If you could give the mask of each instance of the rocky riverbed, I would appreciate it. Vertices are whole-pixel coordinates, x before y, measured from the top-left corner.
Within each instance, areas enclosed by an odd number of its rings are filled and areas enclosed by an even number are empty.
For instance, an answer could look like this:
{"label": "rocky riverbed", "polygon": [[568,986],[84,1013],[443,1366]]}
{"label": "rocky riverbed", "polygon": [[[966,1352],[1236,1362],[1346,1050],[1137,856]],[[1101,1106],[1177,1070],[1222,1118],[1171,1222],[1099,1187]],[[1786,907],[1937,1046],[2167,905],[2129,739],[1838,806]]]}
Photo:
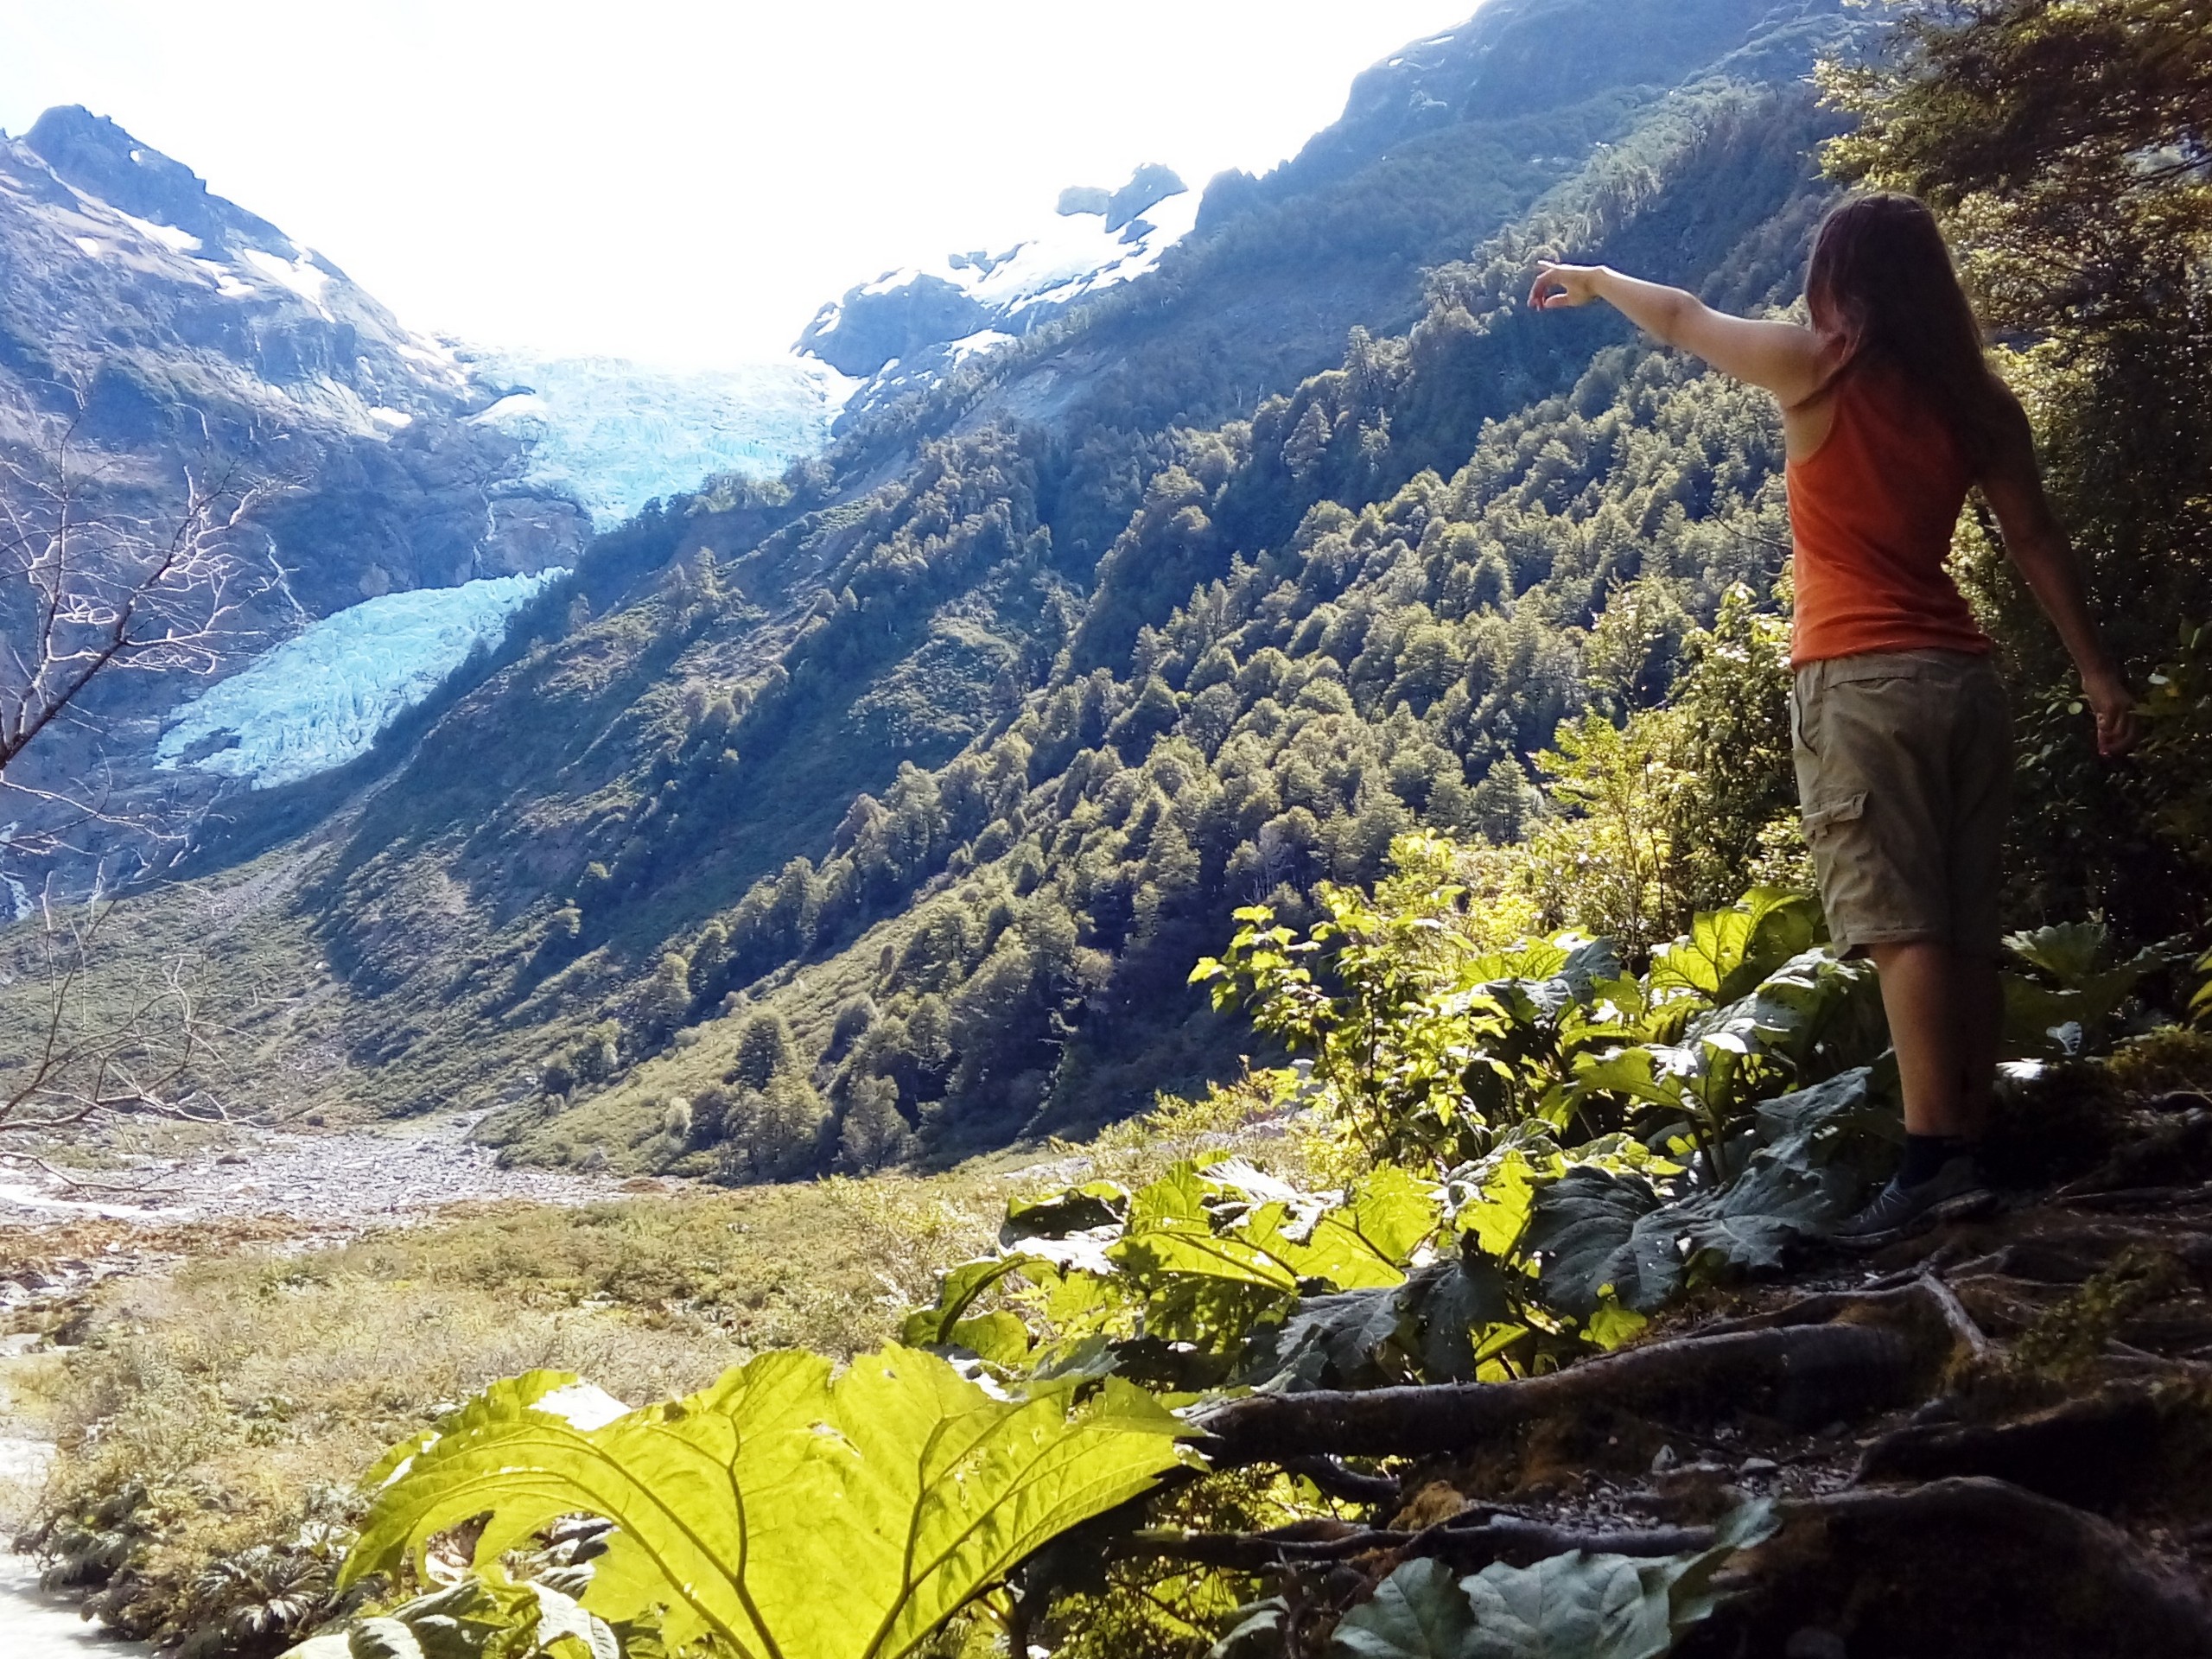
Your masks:
{"label": "rocky riverbed", "polygon": [[459,1116],[406,1124],[321,1132],[245,1128],[190,1150],[111,1154],[97,1172],[51,1170],[27,1161],[0,1168],[0,1655],[8,1659],[83,1659],[94,1655],[146,1655],[145,1645],[116,1640],[79,1618],[73,1597],[38,1588],[39,1563],[5,1549],[33,1498],[52,1452],[35,1419],[18,1409],[7,1388],[8,1370],[72,1340],[67,1313],[107,1278],[168,1267],[208,1230],[247,1240],[310,1245],[426,1218],[454,1204],[506,1200],[575,1205],[613,1196],[623,1185],[613,1178],[499,1166],[492,1153],[467,1140],[475,1118]]}
{"label": "rocky riverbed", "polygon": [[64,1174],[25,1163],[0,1174],[0,1226],[75,1216],[166,1222],[283,1217],[308,1229],[345,1230],[410,1220],[458,1202],[513,1199],[545,1203],[579,1203],[609,1195],[615,1182],[564,1171],[500,1167],[493,1152],[467,1140],[475,1117],[459,1116],[406,1124],[321,1132],[243,1128],[219,1141],[184,1153],[125,1155],[96,1174]]}

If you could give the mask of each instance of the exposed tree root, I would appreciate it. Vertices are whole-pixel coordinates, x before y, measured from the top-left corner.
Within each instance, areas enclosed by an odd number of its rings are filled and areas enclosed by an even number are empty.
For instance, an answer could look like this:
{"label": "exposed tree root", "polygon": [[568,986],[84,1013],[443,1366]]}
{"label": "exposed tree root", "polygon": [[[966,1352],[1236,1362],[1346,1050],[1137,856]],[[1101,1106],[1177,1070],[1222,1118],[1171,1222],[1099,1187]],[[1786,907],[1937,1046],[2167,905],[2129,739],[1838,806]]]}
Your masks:
{"label": "exposed tree root", "polygon": [[1326,1539],[1274,1533],[1228,1534],[1141,1531],[1116,1542],[1116,1553],[1185,1560],[1230,1569],[1259,1572],[1293,1565],[1339,1562],[1385,1551],[1402,1560],[1427,1556],[1471,1569],[1499,1560],[1524,1562],[1577,1550],[1637,1556],[1656,1556],[1702,1549],[1713,1541],[1710,1527],[1661,1526],[1594,1531],[1575,1529],[1477,1510],[1469,1517],[1421,1529],[1354,1529]]}
{"label": "exposed tree root", "polygon": [[[2156,1150],[2122,1149],[2062,1196],[1896,1248],[1862,1283],[1859,1264],[1808,1257],[1818,1290],[1751,1292],[1769,1305],[1538,1376],[1493,1383],[1249,1397],[1214,1408],[1198,1423],[1214,1467],[1279,1464],[1389,1523],[1331,1522],[1222,1536],[1158,1531],[1122,1535],[1107,1550],[1128,1560],[1185,1561],[1263,1575],[1314,1630],[1325,1630],[1402,1560],[1432,1556],[1461,1572],[1577,1551],[1657,1555],[1705,1548],[1714,1520],[1754,1494],[1779,1502],[1783,1529],[1726,1569],[1726,1606],[1685,1637],[1678,1659],[1746,1659],[1804,1651],[1894,1659],[2150,1659],[2212,1654],[2212,1604],[2202,1568],[2212,1551],[2212,1185],[2190,1185],[2212,1160],[2212,1114],[2195,1099]],[[1345,1468],[1344,1459],[1417,1459],[1395,1478]]]}
{"label": "exposed tree root", "polygon": [[1891,1406],[1909,1399],[1929,1362],[1928,1346],[1903,1330],[1882,1325],[1842,1323],[1746,1330],[1662,1341],[1601,1357],[1549,1375],[1508,1382],[1251,1396],[1224,1406],[1199,1419],[1208,1455],[1218,1467],[1325,1455],[1425,1456],[1465,1450],[1544,1416],[1579,1411],[1630,1411],[1702,1421],[1731,1411],[1756,1410],[1783,1421],[1808,1426]]}
{"label": "exposed tree root", "polygon": [[1784,1505],[1785,1531],[1747,1560],[1737,1580],[1744,1597],[1683,1653],[1779,1653],[1794,1633],[1811,1625],[1834,1633],[1848,1652],[1903,1659],[2007,1659],[2045,1654],[2075,1659],[2178,1659],[2212,1655],[2212,1607],[2188,1575],[2146,1557],[2120,1527],[2082,1510],[1995,1478],[1964,1477],[1901,1490],[1853,1490]]}
{"label": "exposed tree root", "polygon": [[2133,1187],[2116,1190],[2088,1192],[2060,1198],[2057,1201],[2075,1209],[2139,1211],[2182,1209],[2212,1205],[2212,1183],[2183,1186]]}
{"label": "exposed tree root", "polygon": [[1333,1457],[1315,1457],[1288,1459],[1282,1465],[1286,1471],[1306,1478],[1325,1495],[1349,1502],[1374,1504],[1395,1504],[1404,1497],[1402,1484],[1395,1476],[1368,1474],[1351,1470]]}
{"label": "exposed tree root", "polygon": [[1891,1318],[1902,1310],[1934,1317],[1962,1357],[1979,1363],[1993,1357],[1994,1346],[1945,1281],[1924,1267],[1903,1282],[1879,1288],[1817,1294],[1760,1313],[1707,1325],[1698,1332],[1700,1340],[1738,1332],[1795,1328],[1830,1322],[1871,1311]]}
{"label": "exposed tree root", "polygon": [[1861,1455],[1857,1473],[1860,1481],[1986,1477],[2073,1503],[2104,1501],[2160,1470],[2172,1451],[2166,1429],[2182,1402],[2143,1382],[2110,1383],[2095,1393],[2012,1421],[1993,1424],[1910,1424],[1879,1438]]}

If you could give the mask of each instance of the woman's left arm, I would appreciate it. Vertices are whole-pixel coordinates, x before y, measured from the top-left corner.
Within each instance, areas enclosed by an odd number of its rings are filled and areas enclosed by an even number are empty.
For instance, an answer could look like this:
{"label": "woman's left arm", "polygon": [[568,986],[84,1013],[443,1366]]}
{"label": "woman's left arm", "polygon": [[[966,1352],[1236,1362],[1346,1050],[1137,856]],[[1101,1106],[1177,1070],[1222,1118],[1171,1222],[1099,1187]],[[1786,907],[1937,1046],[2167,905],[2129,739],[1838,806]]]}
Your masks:
{"label": "woman's left arm", "polygon": [[1596,298],[1606,301],[1641,327],[1669,344],[1694,353],[1723,373],[1773,392],[1787,408],[1814,396],[1827,381],[1827,369],[1817,336],[1810,329],[1791,323],[1743,318],[1713,309],[1687,290],[1634,278],[1604,266],[1583,266],[1541,262],[1529,298],[1533,308],[1547,309],[1582,305]]}
{"label": "woman's left arm", "polygon": [[2108,652],[2090,612],[2075,556],[2044,489],[2027,417],[2015,401],[2007,409],[2004,440],[1996,459],[1979,483],[1998,520],[2005,550],[2057,632],[2076,666],[2094,717],[2100,753],[2111,755],[2126,752],[2140,739],[2141,721],[2124,677]]}

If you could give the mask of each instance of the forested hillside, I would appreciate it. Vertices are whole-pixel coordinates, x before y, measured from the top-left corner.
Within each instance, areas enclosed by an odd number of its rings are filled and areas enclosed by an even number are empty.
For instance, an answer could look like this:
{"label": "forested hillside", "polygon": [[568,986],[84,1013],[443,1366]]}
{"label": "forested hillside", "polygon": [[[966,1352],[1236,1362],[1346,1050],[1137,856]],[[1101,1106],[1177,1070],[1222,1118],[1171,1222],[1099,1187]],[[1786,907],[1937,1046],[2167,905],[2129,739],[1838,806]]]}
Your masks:
{"label": "forested hillside", "polygon": [[[1505,914],[1661,939],[1753,869],[1785,874],[1793,854],[1772,613],[1786,540],[1771,409],[1641,344],[1611,315],[1530,315],[1517,302],[1530,257],[1556,249],[1682,282],[1738,308],[1791,303],[1807,232],[1830,194],[1813,153],[1841,124],[1802,80],[1817,50],[1850,38],[1839,15],[1703,9],[1663,53],[1590,48],[1618,20],[1573,0],[1494,9],[1364,79],[1344,122],[1264,182],[1217,181],[1202,232],[1146,277],[871,420],[772,486],[728,481],[664,505],[595,543],[574,577],[541,596],[495,658],[477,661],[350,768],[243,798],[196,855],[214,906],[251,919],[209,946],[174,898],[145,937],[200,935],[248,1039],[227,1049],[229,1090],[280,1086],[293,1108],[387,1112],[500,1103],[489,1133],[526,1159],[598,1160],[739,1179],[873,1165],[1096,1125],[1236,1068],[1255,1039],[1182,988],[1243,903],[1304,917],[1319,880],[1371,881],[1397,832],[1418,826],[1533,849],[1495,899]],[[1591,856],[1591,800],[1664,744],[1732,752],[1700,786],[1652,792],[1602,902],[1545,861]],[[1308,376],[1257,316],[1365,317]],[[2032,913],[2073,914],[2094,895],[2044,859]],[[1681,709],[1614,738],[1613,722],[1663,700],[1686,664],[1704,665]],[[2038,766],[2079,768],[2062,709]],[[2113,872],[2163,868],[2139,846]]]}
{"label": "forested hillside", "polygon": [[[249,1065],[322,1107],[401,1110],[509,1102],[493,1130],[527,1158],[594,1158],[743,1177],[874,1163],[1110,1121],[1173,1085],[1231,1072],[1253,1038],[1181,988],[1237,905],[1270,897],[1295,910],[1322,879],[1370,880],[1395,833],[1416,824],[1513,841],[1547,813],[1537,760],[1564,717],[1653,702],[1736,588],[1750,608],[1770,605],[1783,537],[1775,433],[1760,404],[1637,346],[1618,321],[1523,315],[1517,290],[1532,251],[1569,247],[1689,283],[1735,306],[1786,305],[1821,200],[1810,149],[1833,125],[1797,78],[1845,25],[1825,9],[1779,19],[1713,4],[1670,52],[1593,59],[1553,83],[1480,73],[1417,133],[1377,126],[1376,84],[1406,99],[1491,63],[1573,52],[1605,19],[1564,0],[1478,17],[1471,51],[1393,65],[1300,162],[1259,185],[1217,184],[1217,223],[1137,283],[863,425],[773,487],[724,483],[604,537],[509,641],[348,770],[245,799],[198,855],[207,880],[269,896],[239,967],[326,988],[252,1010]],[[1337,332],[1319,373],[1262,321],[1279,315]],[[1693,898],[1685,892],[1643,924],[1656,937]]]}

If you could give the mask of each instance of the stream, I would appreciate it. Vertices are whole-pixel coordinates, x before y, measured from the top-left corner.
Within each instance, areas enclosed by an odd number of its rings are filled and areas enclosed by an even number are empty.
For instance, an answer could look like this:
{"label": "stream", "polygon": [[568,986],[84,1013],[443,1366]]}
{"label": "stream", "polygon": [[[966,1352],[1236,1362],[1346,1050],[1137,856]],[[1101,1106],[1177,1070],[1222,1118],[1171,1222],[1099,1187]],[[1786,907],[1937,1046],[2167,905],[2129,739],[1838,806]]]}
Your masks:
{"label": "stream", "polygon": [[[39,1564],[27,1555],[0,1552],[0,1649],[10,1659],[86,1659],[86,1655],[143,1656],[151,1653],[148,1644],[115,1638],[80,1616],[75,1596],[39,1589]],[[22,1438],[0,1438],[0,1477],[19,1491],[34,1487],[53,1450],[44,1442]]]}

